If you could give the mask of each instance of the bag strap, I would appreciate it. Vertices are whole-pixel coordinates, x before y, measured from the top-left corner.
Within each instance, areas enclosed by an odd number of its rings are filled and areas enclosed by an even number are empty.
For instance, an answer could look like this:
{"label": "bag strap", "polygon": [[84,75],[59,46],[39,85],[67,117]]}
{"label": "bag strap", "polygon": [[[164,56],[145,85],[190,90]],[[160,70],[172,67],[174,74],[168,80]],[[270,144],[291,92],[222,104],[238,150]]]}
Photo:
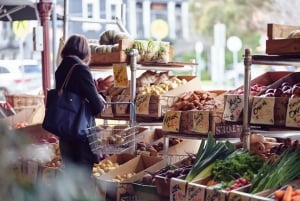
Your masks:
{"label": "bag strap", "polygon": [[78,65],[77,63],[72,66],[67,74],[65,79],[60,89],[59,90],[59,94],[61,94],[63,90],[67,85],[72,73],[75,66]]}

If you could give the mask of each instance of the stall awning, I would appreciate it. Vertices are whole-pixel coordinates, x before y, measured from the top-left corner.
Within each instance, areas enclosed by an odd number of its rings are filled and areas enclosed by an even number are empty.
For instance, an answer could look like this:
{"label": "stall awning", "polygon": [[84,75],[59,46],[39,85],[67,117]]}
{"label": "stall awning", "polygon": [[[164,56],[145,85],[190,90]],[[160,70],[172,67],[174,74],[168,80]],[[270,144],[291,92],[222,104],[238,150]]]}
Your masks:
{"label": "stall awning", "polygon": [[6,21],[25,20],[38,20],[39,18],[38,12],[36,8],[36,5],[37,1],[33,0],[0,0],[0,21]]}

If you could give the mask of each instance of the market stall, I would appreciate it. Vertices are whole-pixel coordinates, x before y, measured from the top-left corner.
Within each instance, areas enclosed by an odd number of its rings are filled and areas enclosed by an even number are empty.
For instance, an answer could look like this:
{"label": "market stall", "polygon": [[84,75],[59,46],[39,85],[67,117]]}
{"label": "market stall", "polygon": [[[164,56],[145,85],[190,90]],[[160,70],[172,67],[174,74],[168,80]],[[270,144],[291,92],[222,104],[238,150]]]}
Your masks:
{"label": "market stall", "polygon": [[[207,91],[202,89],[200,81],[193,76],[176,76],[168,74],[168,70],[184,68],[184,63],[172,62],[172,56],[166,61],[144,61],[141,57],[145,53],[132,44],[149,44],[149,41],[133,41],[125,43],[123,38],[111,44],[99,44],[99,41],[92,41],[90,45],[94,62],[91,66],[91,70],[111,68],[115,83],[102,92],[110,104],[99,118],[109,120],[122,120],[130,122],[129,127],[123,126],[98,125],[97,139],[103,148],[103,160],[98,164],[94,164],[93,177],[100,199],[107,200],[204,200],[208,201],[247,200],[281,200],[283,196],[296,199],[299,186],[300,149],[299,144],[299,99],[298,82],[299,72],[269,72],[251,80],[251,64],[299,64],[298,50],[279,55],[252,55],[250,50],[246,49],[244,57],[245,67],[245,81],[243,86],[229,91]],[[34,135],[30,135],[37,142],[51,144],[55,154],[46,162],[38,162],[34,172],[21,172],[33,176],[35,180],[37,175],[45,179],[55,177],[62,167],[58,149],[58,139],[46,133],[42,139]],[[134,143],[130,152],[126,150],[126,134],[134,134]],[[21,131],[33,134],[29,127],[23,127]],[[136,70],[145,70],[140,76],[136,76]],[[127,68],[131,69],[130,81],[127,76]],[[96,58],[105,55],[106,60]],[[128,54],[123,54],[126,49],[130,50]],[[147,128],[141,128],[139,124],[143,124]],[[115,44],[120,45],[112,51]],[[108,58],[116,59],[111,63]],[[288,37],[290,30],[283,37]],[[285,38],[289,41],[295,39]]]}

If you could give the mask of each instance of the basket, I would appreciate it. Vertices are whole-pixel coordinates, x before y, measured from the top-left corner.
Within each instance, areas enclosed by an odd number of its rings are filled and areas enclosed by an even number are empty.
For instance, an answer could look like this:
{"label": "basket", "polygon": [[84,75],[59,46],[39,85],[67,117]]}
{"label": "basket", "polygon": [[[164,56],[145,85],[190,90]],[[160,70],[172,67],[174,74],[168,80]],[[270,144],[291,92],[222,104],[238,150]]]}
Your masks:
{"label": "basket", "polygon": [[6,101],[11,104],[15,111],[20,111],[27,108],[32,108],[34,109],[39,107],[42,105],[44,105],[44,96],[42,95],[33,95],[21,94],[19,95],[6,95]]}
{"label": "basket", "polygon": [[134,153],[136,139],[136,135],[142,131],[144,131],[142,127],[135,126],[121,125],[99,125],[88,129],[90,134],[87,135],[91,149],[95,154],[117,154],[125,152],[130,152],[130,150]]}

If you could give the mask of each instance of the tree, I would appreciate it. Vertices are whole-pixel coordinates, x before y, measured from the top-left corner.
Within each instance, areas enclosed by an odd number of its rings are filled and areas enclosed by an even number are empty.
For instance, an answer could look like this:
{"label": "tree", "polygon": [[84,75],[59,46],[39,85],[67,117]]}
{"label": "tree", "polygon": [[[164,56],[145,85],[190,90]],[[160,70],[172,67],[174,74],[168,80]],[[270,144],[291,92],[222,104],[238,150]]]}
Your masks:
{"label": "tree", "polygon": [[268,18],[269,14],[272,10],[271,4],[273,0],[263,0],[265,1],[257,0],[246,1],[244,0],[190,0],[190,9],[192,16],[194,24],[193,25],[195,33],[199,34],[203,37],[208,38],[210,42],[212,42],[213,36],[213,30],[214,24],[220,22],[226,24],[226,30],[227,36],[235,35],[242,38],[244,45],[254,48],[258,45],[259,38],[262,33],[266,33],[267,23]]}

